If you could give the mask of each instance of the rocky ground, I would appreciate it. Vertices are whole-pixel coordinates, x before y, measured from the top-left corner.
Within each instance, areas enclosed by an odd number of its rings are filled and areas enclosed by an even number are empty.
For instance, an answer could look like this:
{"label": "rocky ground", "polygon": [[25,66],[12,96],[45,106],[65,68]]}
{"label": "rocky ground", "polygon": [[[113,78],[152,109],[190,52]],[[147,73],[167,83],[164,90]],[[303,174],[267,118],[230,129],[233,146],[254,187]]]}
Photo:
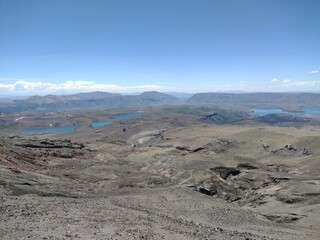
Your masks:
{"label": "rocky ground", "polygon": [[134,120],[128,120],[96,130],[90,129],[81,129],[73,134],[45,135],[34,137],[0,136],[0,239],[7,239],[319,239],[320,211],[320,180],[319,176],[320,136],[320,128],[307,126],[301,128],[258,125],[214,125],[176,114],[164,116],[154,115],[149,121],[147,116]]}

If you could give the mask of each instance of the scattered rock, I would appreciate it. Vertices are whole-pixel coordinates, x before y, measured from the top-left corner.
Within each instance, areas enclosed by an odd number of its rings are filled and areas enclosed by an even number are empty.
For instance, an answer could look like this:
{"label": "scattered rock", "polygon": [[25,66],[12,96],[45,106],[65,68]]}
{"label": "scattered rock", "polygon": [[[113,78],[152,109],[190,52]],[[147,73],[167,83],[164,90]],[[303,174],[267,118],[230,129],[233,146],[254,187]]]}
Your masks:
{"label": "scattered rock", "polygon": [[134,135],[128,139],[127,143],[131,144],[132,145],[141,146],[145,145],[149,146],[153,144],[157,144],[164,141],[165,139],[164,135],[163,134],[165,130],[161,129],[163,130],[145,131],[138,134]]}
{"label": "scattered rock", "polygon": [[225,181],[229,176],[233,175],[231,176],[235,176],[239,174],[240,174],[240,170],[239,170],[235,168],[231,168],[220,166],[219,167],[211,168],[210,169],[210,170],[216,172],[214,173],[218,173]]}
{"label": "scattered rock", "polygon": [[296,146],[295,146],[291,144],[286,144],[284,147],[274,150],[271,151],[272,154],[276,154],[286,156],[298,155],[303,156],[313,155],[312,151],[306,148],[301,149]]}
{"label": "scattered rock", "polygon": [[259,168],[248,163],[240,163],[239,165],[238,163],[237,169],[243,169],[250,170],[257,169]]}
{"label": "scattered rock", "polygon": [[263,145],[262,143],[262,147],[265,149],[263,150],[270,151],[270,146],[264,143]]}
{"label": "scattered rock", "polygon": [[261,214],[264,216],[268,219],[274,222],[281,223],[288,223],[299,220],[300,219],[305,216],[303,216],[295,214],[288,214],[282,213],[280,214]]}

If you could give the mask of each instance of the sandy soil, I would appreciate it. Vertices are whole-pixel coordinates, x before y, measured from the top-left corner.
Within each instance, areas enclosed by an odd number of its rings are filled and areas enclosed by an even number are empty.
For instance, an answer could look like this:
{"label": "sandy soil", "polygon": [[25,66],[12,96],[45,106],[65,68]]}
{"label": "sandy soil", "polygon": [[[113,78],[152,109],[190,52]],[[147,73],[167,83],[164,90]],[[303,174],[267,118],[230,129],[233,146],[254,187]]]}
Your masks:
{"label": "sandy soil", "polygon": [[[94,130],[85,127],[72,134],[52,135],[41,135],[37,139],[21,137],[1,137],[0,146],[0,239],[7,239],[319,239],[320,211],[320,181],[319,176],[320,132],[317,127],[306,126],[301,128],[260,125],[217,125],[206,123],[192,117],[171,114],[166,116],[156,115],[151,117],[145,116],[132,120],[123,120],[113,125]],[[60,140],[67,138],[73,140]]]}

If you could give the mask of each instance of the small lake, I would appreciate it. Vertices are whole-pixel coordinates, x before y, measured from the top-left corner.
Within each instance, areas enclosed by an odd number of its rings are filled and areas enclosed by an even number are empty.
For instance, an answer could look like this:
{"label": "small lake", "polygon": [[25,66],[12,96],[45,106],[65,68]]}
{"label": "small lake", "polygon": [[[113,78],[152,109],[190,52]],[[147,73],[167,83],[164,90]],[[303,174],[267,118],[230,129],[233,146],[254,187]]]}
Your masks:
{"label": "small lake", "polygon": [[89,125],[93,128],[96,128],[105,126],[110,125],[113,123],[109,121],[105,121],[103,122],[95,122]]}
{"label": "small lake", "polygon": [[320,106],[307,106],[303,108],[303,110],[305,114],[320,115]]}
{"label": "small lake", "polygon": [[258,106],[255,108],[251,109],[253,115],[260,116],[265,116],[271,114],[281,114],[300,115],[305,114],[316,115],[320,115],[320,107],[316,106],[305,106],[301,112],[291,112],[283,111],[282,109],[271,106],[265,105],[267,106],[261,105],[263,106]]}
{"label": "small lake", "polygon": [[257,106],[256,108],[252,109],[251,110],[253,115],[262,116],[268,115],[271,114],[287,114],[289,113],[282,110],[283,109],[276,108],[272,106]]}
{"label": "small lake", "polygon": [[55,133],[68,132],[72,132],[78,129],[80,127],[78,126],[65,126],[67,127],[62,127],[46,128],[36,129],[23,131],[22,133],[26,135],[40,134],[45,133]]}
{"label": "small lake", "polygon": [[[47,128],[36,129],[23,131],[21,132],[26,135],[30,135],[46,133],[55,133],[68,132],[72,132],[78,129],[80,127],[78,126],[69,126],[65,127]],[[117,119],[127,119],[139,116],[144,114],[144,112],[135,112],[137,113],[117,114],[112,116],[112,118]],[[94,122],[90,124],[90,127],[95,128],[111,125],[113,123],[110,121],[104,121],[100,122]]]}
{"label": "small lake", "polygon": [[127,119],[139,116],[144,114],[144,112],[138,112],[136,113],[120,114],[113,115],[112,118],[117,119]]}

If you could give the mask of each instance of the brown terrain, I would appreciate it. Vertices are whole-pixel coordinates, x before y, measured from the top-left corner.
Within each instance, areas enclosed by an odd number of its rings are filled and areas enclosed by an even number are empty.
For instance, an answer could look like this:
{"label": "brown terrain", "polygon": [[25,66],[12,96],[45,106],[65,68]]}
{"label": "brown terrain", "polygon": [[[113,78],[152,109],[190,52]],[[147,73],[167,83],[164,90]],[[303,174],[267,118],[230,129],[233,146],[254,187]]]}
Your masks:
{"label": "brown terrain", "polygon": [[[229,124],[220,124],[206,120],[197,115],[160,107],[133,110],[146,110],[144,115],[128,119],[111,119],[110,115],[121,112],[100,110],[48,113],[3,114],[1,119],[8,127],[2,129],[0,139],[0,239],[278,239],[320,239],[320,163],[320,126],[318,121],[282,125],[261,123],[250,120]],[[79,129],[71,133],[40,134],[36,136],[22,136],[20,130],[50,126],[81,125]],[[113,121],[112,125],[96,128],[88,127],[91,121]]]}

